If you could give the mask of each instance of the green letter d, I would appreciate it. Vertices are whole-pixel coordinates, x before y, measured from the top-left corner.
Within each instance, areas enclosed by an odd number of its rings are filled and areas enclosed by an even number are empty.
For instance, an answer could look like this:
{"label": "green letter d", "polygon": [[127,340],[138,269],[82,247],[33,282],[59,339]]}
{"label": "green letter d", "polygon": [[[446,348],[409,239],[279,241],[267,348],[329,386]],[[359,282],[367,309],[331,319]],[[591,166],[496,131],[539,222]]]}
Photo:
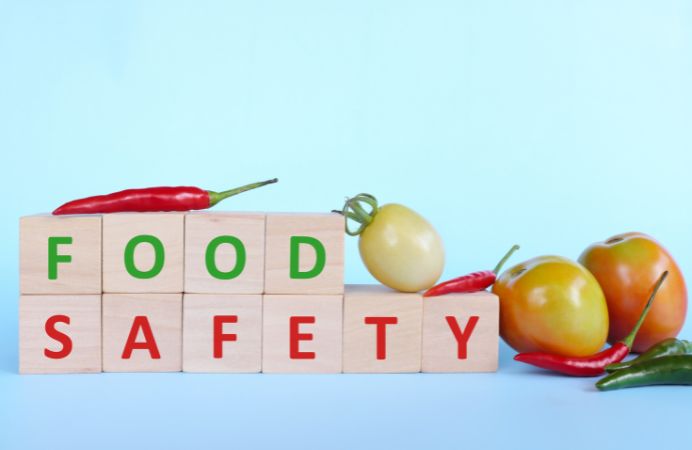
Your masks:
{"label": "green letter d", "polygon": [[[318,240],[312,237],[302,236],[292,236],[290,240],[290,279],[308,279],[317,277],[324,269],[326,261],[326,253],[323,244]],[[316,255],[316,260],[315,265],[311,270],[304,272],[300,272],[300,255],[300,244],[306,244],[310,245],[314,248]]]}

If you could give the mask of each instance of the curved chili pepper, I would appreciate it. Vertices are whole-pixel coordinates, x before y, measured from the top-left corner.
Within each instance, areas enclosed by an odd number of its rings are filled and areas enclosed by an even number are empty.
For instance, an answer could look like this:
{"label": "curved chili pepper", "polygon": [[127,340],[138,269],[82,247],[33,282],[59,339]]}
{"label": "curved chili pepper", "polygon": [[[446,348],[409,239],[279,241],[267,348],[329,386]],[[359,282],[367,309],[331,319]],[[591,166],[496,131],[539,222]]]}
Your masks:
{"label": "curved chili pepper", "polygon": [[633,387],[657,385],[692,385],[692,355],[682,354],[664,356],[640,362],[611,374],[598,381],[595,386],[602,391],[606,391],[615,390],[628,387]]}
{"label": "curved chili pepper", "polygon": [[423,295],[425,297],[439,296],[451,293],[468,293],[481,291],[493,285],[500,270],[503,265],[516,250],[520,248],[519,245],[514,245],[510,250],[498,264],[493,271],[489,270],[481,271],[476,272],[447,281],[439,284],[426,291]]}
{"label": "curved chili pepper", "polygon": [[522,353],[515,356],[515,360],[546,369],[556,371],[574,376],[597,376],[603,374],[605,366],[622,361],[628,354],[631,348],[637,332],[644,320],[651,306],[660,286],[668,274],[668,270],[661,275],[647,304],[630,334],[623,340],[618,342],[608,349],[587,357],[568,357],[543,353]]}
{"label": "curved chili pepper", "polygon": [[668,338],[656,344],[634,359],[626,362],[611,364],[605,367],[606,373],[611,373],[629,367],[634,364],[647,360],[674,354],[688,354],[692,353],[692,342],[684,340],[679,340],[675,338]]}
{"label": "curved chili pepper", "polygon": [[224,199],[255,188],[278,182],[278,178],[268,181],[250,184],[234,189],[218,193],[213,191],[208,191],[195,187],[159,187],[139,189],[129,189],[106,195],[96,196],[76,200],[66,203],[55,210],[52,215],[85,214],[127,212],[185,211],[207,209]]}

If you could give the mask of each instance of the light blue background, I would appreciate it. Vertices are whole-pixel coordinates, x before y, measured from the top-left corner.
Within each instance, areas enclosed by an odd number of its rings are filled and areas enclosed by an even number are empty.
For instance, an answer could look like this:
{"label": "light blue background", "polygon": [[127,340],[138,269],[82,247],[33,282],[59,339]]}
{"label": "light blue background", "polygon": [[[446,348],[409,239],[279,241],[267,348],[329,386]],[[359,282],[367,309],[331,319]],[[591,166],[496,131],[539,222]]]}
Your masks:
{"label": "light blue background", "polygon": [[[687,446],[692,388],[664,387],[597,393],[591,379],[572,379],[539,371],[512,361],[513,351],[503,344],[498,374],[290,376],[248,375],[122,374],[47,376],[17,376],[18,217],[53,209],[67,200],[134,187],[187,184],[217,191],[278,176],[281,183],[228,200],[217,209],[300,211],[326,211],[341,207],[344,197],[369,191],[383,202],[403,202],[428,218],[443,235],[448,253],[444,278],[492,267],[513,243],[523,245],[513,263],[546,253],[576,258],[588,244],[624,231],[643,231],[660,239],[676,257],[688,277],[692,276],[691,150],[692,136],[692,1],[425,1],[49,2],[1,0],[0,5],[0,209],[0,448],[204,448],[215,444],[228,448],[468,448],[475,447],[550,448]],[[347,240],[346,282],[373,282],[359,260],[355,239]],[[691,324],[680,335],[692,339]]]}

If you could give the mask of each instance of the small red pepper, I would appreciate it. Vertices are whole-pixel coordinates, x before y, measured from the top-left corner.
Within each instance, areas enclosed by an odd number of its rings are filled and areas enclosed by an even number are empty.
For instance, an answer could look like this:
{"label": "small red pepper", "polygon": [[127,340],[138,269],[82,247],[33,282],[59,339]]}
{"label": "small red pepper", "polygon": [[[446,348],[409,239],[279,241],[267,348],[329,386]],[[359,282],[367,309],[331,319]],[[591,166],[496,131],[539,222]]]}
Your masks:
{"label": "small red pepper", "polygon": [[476,272],[441,283],[433,287],[423,294],[424,297],[438,296],[453,293],[468,293],[481,291],[493,285],[500,270],[503,265],[516,250],[520,248],[519,245],[514,245],[510,250],[498,264],[493,271],[488,270]]}
{"label": "small red pepper", "polygon": [[278,178],[268,181],[250,184],[239,188],[218,193],[201,189],[196,187],[159,187],[139,189],[129,189],[106,195],[95,196],[77,200],[66,203],[55,210],[52,215],[84,214],[130,212],[186,211],[208,209],[224,199],[252,189],[277,182]]}
{"label": "small red pepper", "polygon": [[621,362],[629,353],[636,335],[650,308],[661,284],[668,274],[666,270],[660,277],[648,302],[630,334],[623,340],[618,342],[609,348],[591,356],[583,357],[569,357],[540,353],[522,353],[515,356],[515,360],[546,369],[556,371],[570,375],[583,377],[598,376],[605,373],[604,367],[608,365]]}

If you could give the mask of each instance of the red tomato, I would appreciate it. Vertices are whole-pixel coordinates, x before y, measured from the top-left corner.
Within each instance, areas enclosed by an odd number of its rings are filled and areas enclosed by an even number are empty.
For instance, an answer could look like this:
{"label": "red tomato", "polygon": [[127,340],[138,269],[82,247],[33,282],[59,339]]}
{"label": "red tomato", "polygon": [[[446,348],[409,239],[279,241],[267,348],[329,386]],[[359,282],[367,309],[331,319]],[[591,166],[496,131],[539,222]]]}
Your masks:
{"label": "red tomato", "polygon": [[632,351],[643,352],[664,339],[676,337],[683,326],[687,311],[687,289],[681,270],[671,255],[657,240],[643,233],[632,232],[616,235],[605,241],[592,244],[581,255],[578,260],[583,265],[593,274],[603,289],[608,307],[610,322],[608,342],[612,344],[624,338],[633,328],[653,290],[658,279],[665,270],[669,271],[669,275],[660,288],[654,302],[635,339]]}

